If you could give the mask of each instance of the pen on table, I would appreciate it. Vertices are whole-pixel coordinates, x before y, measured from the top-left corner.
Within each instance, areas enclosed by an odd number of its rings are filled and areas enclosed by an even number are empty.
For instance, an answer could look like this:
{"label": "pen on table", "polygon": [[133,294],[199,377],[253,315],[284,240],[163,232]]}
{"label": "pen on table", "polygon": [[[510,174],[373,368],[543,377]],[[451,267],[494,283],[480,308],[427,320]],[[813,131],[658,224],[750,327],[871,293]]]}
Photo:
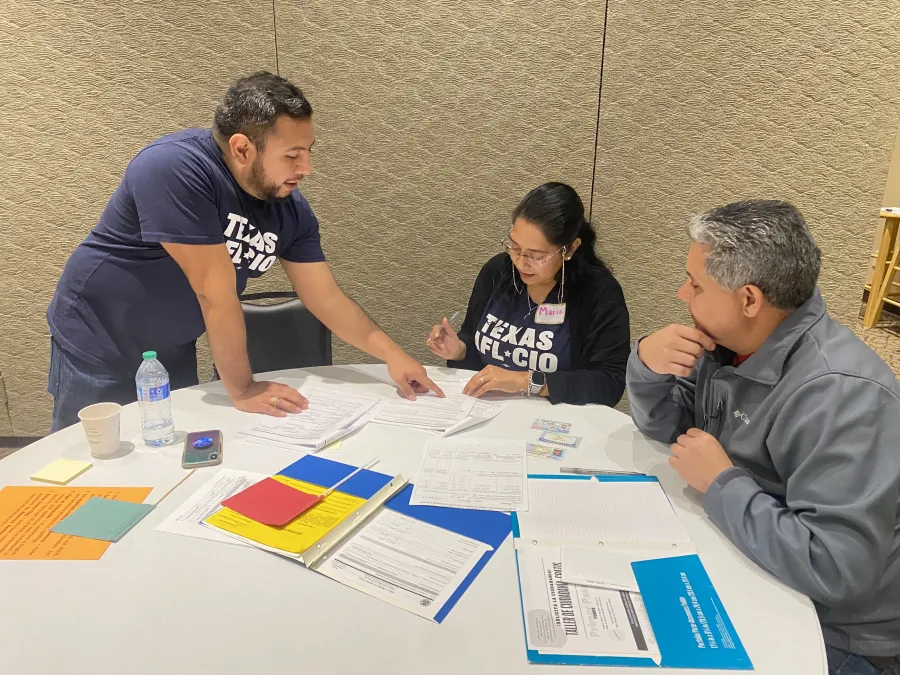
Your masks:
{"label": "pen on table", "polygon": [[636,476],[647,476],[644,472],[615,470],[590,469],[571,467],[560,467],[560,473],[566,473],[582,475],[613,475]]}
{"label": "pen on table", "polygon": [[362,471],[370,468],[380,461],[377,457],[365,465],[359,467],[351,473],[341,480],[333,485],[327,490],[319,496],[320,501],[332,493],[339,487]]}
{"label": "pen on table", "polygon": [[154,506],[158,506],[161,502],[173,492],[194,474],[197,469],[195,468],[188,473],[174,486],[160,498],[155,502]]}

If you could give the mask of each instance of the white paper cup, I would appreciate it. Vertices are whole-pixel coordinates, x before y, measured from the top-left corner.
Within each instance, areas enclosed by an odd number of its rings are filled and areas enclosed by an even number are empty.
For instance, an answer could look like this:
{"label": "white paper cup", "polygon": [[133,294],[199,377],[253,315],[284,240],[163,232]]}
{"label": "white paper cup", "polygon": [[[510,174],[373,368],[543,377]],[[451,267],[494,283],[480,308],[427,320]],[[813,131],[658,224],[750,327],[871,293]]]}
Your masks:
{"label": "white paper cup", "polygon": [[120,444],[120,416],[121,406],[115,403],[105,402],[88,406],[79,411],[78,416],[81,421],[84,431],[91,448],[92,457],[103,458],[114,454],[118,451]]}

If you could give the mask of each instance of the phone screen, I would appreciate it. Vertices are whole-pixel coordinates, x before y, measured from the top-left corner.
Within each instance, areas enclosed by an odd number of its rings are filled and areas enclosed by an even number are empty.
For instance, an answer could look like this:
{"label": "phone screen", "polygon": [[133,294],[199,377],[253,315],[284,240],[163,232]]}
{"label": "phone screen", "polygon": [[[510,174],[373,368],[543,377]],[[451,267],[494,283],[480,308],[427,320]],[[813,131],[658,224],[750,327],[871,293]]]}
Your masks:
{"label": "phone screen", "polygon": [[221,462],[222,444],[222,436],[220,431],[216,430],[189,433],[186,438],[182,463],[184,466],[217,464]]}

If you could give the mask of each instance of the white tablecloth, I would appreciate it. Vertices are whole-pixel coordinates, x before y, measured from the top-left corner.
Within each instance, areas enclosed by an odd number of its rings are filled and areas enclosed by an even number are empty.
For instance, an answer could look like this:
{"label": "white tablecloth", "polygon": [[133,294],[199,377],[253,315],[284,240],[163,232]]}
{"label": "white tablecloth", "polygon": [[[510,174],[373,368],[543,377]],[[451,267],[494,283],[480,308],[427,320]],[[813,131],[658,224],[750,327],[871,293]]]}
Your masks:
{"label": "white tablecloth", "polygon": [[[256,550],[155,532],[156,525],[220,469],[200,469],[122,540],[112,546],[99,561],[0,561],[0,672],[4,675],[177,675],[220,675],[324,673],[442,674],[509,673],[637,673],[636,669],[531,666],[527,663],[512,541],[509,537],[444,622],[439,626],[341,585],[285,559]],[[625,415],[601,406],[552,406],[548,401],[520,399],[490,423],[463,433],[475,437],[536,440],[539,432],[529,428],[534,416],[573,423],[572,433],[585,438],[579,448],[568,451],[570,458],[603,456],[609,467],[656,474],[683,522],[758,673],[774,675],[826,673],[821,633],[812,604],[745,559],[706,519],[698,495],[667,464],[667,448],[644,438]],[[273,473],[298,459],[297,452],[250,444],[236,433],[255,418],[232,408],[220,382],[173,392],[173,413],[178,431],[220,429],[225,433],[224,467]],[[154,486],[153,502],[185,475],[180,466],[181,446],[150,450],[139,443],[139,410],[132,404],[122,410],[123,439],[137,442],[133,451],[117,459],[103,460],[69,485]],[[396,427],[370,425],[324,456],[357,465],[379,456],[378,471],[414,477],[428,435]],[[81,428],[75,425],[0,460],[0,485],[27,485],[31,474],[57,457],[91,458]],[[395,395],[383,365],[318,368],[269,375],[299,387],[346,387],[381,395]],[[559,462],[529,457],[529,472],[558,472]],[[430,372],[449,376],[453,371],[432,368]]]}

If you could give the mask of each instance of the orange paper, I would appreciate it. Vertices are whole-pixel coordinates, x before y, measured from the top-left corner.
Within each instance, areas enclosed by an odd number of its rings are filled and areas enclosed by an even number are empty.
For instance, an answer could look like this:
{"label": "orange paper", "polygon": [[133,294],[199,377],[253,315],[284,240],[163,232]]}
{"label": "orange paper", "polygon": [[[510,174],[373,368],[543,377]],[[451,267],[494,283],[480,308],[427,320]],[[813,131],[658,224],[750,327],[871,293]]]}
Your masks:
{"label": "orange paper", "polygon": [[51,527],[66,517],[92,497],[99,497],[142,504],[153,488],[91,487],[51,487],[11,486],[0,489],[0,560],[98,560],[109,547],[109,542],[56,534],[49,531]]}

